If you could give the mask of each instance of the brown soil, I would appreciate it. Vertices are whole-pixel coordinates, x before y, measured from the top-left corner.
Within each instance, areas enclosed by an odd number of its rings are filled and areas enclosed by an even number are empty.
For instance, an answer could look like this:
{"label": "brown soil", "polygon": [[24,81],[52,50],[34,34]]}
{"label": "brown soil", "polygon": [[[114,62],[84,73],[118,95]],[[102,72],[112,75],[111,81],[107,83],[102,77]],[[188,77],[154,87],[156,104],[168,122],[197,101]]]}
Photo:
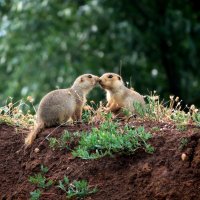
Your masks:
{"label": "brown soil", "polygon": [[[27,150],[22,149],[25,134],[29,130],[20,130],[15,127],[9,126],[5,124],[0,124],[0,199],[20,199],[25,200],[30,198],[30,194],[36,187],[28,181],[28,177],[40,171],[40,165],[42,164],[48,167],[50,171],[45,175],[54,181],[54,185],[48,189],[42,190],[43,192],[41,199],[52,200],[66,199],[66,195],[56,187],[57,181],[63,179],[64,175],[68,176],[70,180],[75,180],[86,179],[90,186],[97,186],[98,192],[84,199],[91,200],[145,200],[196,200],[200,199],[200,128],[190,126],[184,131],[178,131],[173,124],[160,123],[154,122],[131,122],[131,125],[136,127],[140,125],[144,125],[146,129],[152,133],[153,137],[150,142],[155,147],[155,151],[152,155],[140,150],[130,156],[123,156],[107,157],[96,160],[88,160],[74,159],[69,151],[65,150],[53,150],[49,148],[48,143],[45,138],[54,128],[47,129],[35,140],[32,148]],[[54,131],[52,136],[57,137],[66,129],[71,132],[91,129],[86,124],[78,127],[69,126],[59,128]],[[182,150],[180,147],[181,138],[189,138],[189,143]],[[181,157],[182,153],[186,153],[186,160],[182,162]],[[35,154],[34,149],[39,145],[40,152]]]}

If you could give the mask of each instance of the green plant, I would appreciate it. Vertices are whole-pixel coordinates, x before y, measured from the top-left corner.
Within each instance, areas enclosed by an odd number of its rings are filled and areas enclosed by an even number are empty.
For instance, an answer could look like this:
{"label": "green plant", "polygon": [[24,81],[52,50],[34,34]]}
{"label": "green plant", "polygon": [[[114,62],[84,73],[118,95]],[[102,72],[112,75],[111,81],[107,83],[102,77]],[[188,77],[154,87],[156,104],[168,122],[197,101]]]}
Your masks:
{"label": "green plant", "polygon": [[32,115],[30,109],[34,109],[32,97],[27,97],[27,101],[22,99],[16,102],[13,102],[13,98],[9,97],[6,102],[6,105],[2,107],[0,107],[0,123],[8,123],[6,124],[14,125],[20,127],[27,127],[25,128],[32,126],[34,122],[34,115]]}
{"label": "green plant", "polygon": [[91,190],[89,189],[88,182],[84,180],[76,181],[72,181],[74,182],[70,183],[68,178],[65,175],[63,181],[61,181],[60,179],[59,184],[57,187],[64,191],[67,195],[67,199],[68,197],[69,199],[74,197],[81,198],[93,193],[94,193],[98,190],[95,188]]}
{"label": "green plant", "polygon": [[123,109],[119,112],[122,112],[124,116],[130,116],[131,114],[131,113],[128,109],[122,108]]}
{"label": "green plant", "polygon": [[133,105],[136,113],[140,115],[138,116],[144,117],[145,115],[145,108],[142,104],[138,102],[134,102]]}
{"label": "green plant", "polygon": [[41,195],[41,191],[38,189],[36,190],[35,190],[32,192],[30,192],[31,197],[29,198],[32,200],[39,200],[39,199]]}
{"label": "green plant", "polygon": [[[51,180],[47,180],[47,179],[44,175],[48,172],[48,168],[43,165],[41,165],[40,169],[41,173],[35,174],[34,176],[30,176],[29,178],[29,182],[36,185],[37,187],[45,189],[46,188],[52,185],[53,183],[53,181]],[[38,200],[40,197],[42,193],[41,193],[40,189],[38,189],[31,192],[30,191],[31,199],[32,200]]]}
{"label": "green plant", "polygon": [[182,131],[183,131],[187,130],[187,126],[184,124],[176,124],[176,126],[177,130]]}
{"label": "green plant", "polygon": [[159,112],[160,110],[160,106],[159,97],[157,96],[146,96],[147,102],[146,106],[145,107],[145,113],[146,117],[150,118],[148,119],[159,120],[161,113]]}
{"label": "green plant", "polygon": [[181,138],[180,143],[179,149],[181,149],[181,150],[187,145],[189,141],[188,138]]}
{"label": "green plant", "polygon": [[190,117],[189,113],[185,113],[184,111],[178,111],[176,110],[172,113],[171,118],[175,123],[180,124],[187,124],[190,118]]}
{"label": "green plant", "polygon": [[65,130],[63,134],[62,134],[60,138],[51,137],[48,139],[50,148],[52,148],[54,151],[56,148],[65,149],[63,148],[70,149],[70,146],[69,146],[74,140],[74,139],[79,137],[81,135],[78,132],[70,133],[69,132]]}
{"label": "green plant", "polygon": [[192,118],[196,125],[199,126],[200,126],[200,113],[193,113]]}
{"label": "green plant", "polygon": [[91,190],[89,189],[88,182],[84,180],[79,180],[81,181],[75,181],[71,184],[69,186],[68,190],[67,194],[68,193],[67,197],[70,198],[71,198],[75,196],[81,198],[93,193],[94,193],[98,190],[95,188]]}
{"label": "green plant", "polygon": [[48,172],[48,168],[42,165],[41,164],[41,169],[40,167],[41,173],[35,174],[34,176],[30,176],[29,178],[29,182],[33,184],[35,184],[38,186],[36,187],[45,188],[50,186],[54,183],[52,182],[54,181],[50,180],[47,181],[46,177],[43,175],[46,174]]}
{"label": "green plant", "polygon": [[61,135],[60,142],[60,148],[64,148],[64,147],[68,148],[67,142],[68,143],[70,143],[73,138],[72,134],[71,134],[67,131],[65,130],[63,134]]}
{"label": "green plant", "polygon": [[38,186],[36,187],[45,188],[50,186],[54,183],[53,182],[52,180],[47,181],[46,177],[45,177],[40,173],[36,174],[34,176],[30,176],[29,178],[29,182],[33,183],[31,184],[35,184]]}
{"label": "green plant", "polygon": [[59,143],[57,139],[53,137],[49,137],[51,138],[48,138],[50,149],[51,147],[54,151],[55,150]]}
{"label": "green plant", "polygon": [[151,134],[145,131],[143,126],[136,129],[133,129],[127,125],[121,129],[119,128],[117,123],[108,121],[105,121],[105,122],[101,124],[99,128],[93,128],[91,132],[92,133],[83,133],[80,139],[79,144],[76,148],[71,154],[75,157],[79,157],[83,159],[94,159],[102,157],[108,155],[112,155],[116,153],[125,154],[130,154],[137,150],[139,148],[143,148],[149,153],[153,153],[154,149],[151,145],[147,144],[147,140],[151,138]]}
{"label": "green plant", "polygon": [[57,187],[66,192],[67,194],[66,185],[69,185],[69,181],[68,177],[64,176],[64,177],[63,181],[59,180],[59,185]]}
{"label": "green plant", "polygon": [[171,115],[170,118],[175,122],[176,126],[176,127],[179,131],[183,131],[187,129],[187,126],[186,126],[191,118],[190,113],[185,113],[184,111],[178,110],[174,110]]}
{"label": "green plant", "polygon": [[91,110],[83,110],[82,116],[82,120],[84,123],[88,123],[90,121],[92,113],[91,114]]}
{"label": "green plant", "polygon": [[40,167],[41,172],[45,174],[46,173],[47,173],[49,169],[48,168],[48,167],[43,166],[45,165],[41,165],[41,169]]}
{"label": "green plant", "polygon": [[152,127],[152,131],[159,131],[161,129],[159,127],[155,126],[156,127]]}

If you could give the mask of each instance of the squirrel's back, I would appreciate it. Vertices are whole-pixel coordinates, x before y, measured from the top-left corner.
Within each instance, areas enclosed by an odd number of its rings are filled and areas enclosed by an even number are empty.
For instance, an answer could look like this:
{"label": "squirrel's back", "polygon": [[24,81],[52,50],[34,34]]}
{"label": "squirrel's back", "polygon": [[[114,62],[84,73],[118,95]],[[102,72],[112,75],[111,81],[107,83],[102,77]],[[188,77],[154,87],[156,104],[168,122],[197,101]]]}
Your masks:
{"label": "squirrel's back", "polygon": [[37,115],[37,121],[43,121],[46,127],[55,125],[61,123],[65,120],[72,116],[75,111],[77,105],[76,102],[76,97],[74,93],[71,89],[60,89],[52,91],[43,97],[39,105]]}

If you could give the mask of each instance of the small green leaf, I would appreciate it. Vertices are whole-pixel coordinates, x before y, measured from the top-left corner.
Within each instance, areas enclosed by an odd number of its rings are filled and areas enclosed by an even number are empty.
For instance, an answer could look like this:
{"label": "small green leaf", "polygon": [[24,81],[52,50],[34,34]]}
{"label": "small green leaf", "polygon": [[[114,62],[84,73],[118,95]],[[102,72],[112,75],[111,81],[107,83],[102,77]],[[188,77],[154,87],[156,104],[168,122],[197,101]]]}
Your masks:
{"label": "small green leaf", "polygon": [[34,200],[39,200],[39,199],[41,195],[41,191],[38,189],[36,190],[35,190],[32,192],[30,192],[31,198],[29,199]]}

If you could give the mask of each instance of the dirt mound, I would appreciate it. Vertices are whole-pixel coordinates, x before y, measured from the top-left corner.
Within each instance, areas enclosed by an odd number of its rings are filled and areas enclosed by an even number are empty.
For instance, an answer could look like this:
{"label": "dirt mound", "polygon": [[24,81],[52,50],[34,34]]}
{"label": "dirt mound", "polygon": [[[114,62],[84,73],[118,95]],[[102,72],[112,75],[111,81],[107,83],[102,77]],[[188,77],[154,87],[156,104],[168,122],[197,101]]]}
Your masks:
{"label": "dirt mound", "polygon": [[[151,122],[131,122],[131,125],[136,127],[142,125],[154,135],[150,142],[155,147],[155,151],[152,155],[140,150],[130,156],[121,156],[107,157],[96,160],[88,160],[74,159],[69,151],[65,150],[51,150],[45,138],[54,129],[52,136],[56,137],[60,136],[65,129],[71,132],[84,130],[88,130],[92,127],[86,125],[77,127],[69,126],[56,129],[53,128],[47,129],[36,139],[32,148],[25,151],[21,149],[24,139],[24,134],[29,130],[20,130],[5,124],[0,124],[0,199],[30,199],[30,192],[37,188],[28,181],[29,176],[39,172],[41,163],[49,168],[49,170],[46,176],[54,181],[54,186],[43,191],[41,199],[66,199],[66,195],[59,189],[55,186],[59,180],[63,179],[64,175],[68,176],[70,180],[77,180],[84,179],[88,181],[90,186],[97,186],[98,192],[84,199],[88,199],[103,200],[101,199],[116,200],[143,199],[152,200],[156,199],[189,200],[196,200],[200,199],[200,128],[190,126],[184,131],[178,131],[172,124],[168,124]],[[186,156],[185,161],[180,160],[183,152]],[[40,152],[35,154],[34,149],[39,146]],[[187,139],[188,143],[183,143],[184,139]]]}

